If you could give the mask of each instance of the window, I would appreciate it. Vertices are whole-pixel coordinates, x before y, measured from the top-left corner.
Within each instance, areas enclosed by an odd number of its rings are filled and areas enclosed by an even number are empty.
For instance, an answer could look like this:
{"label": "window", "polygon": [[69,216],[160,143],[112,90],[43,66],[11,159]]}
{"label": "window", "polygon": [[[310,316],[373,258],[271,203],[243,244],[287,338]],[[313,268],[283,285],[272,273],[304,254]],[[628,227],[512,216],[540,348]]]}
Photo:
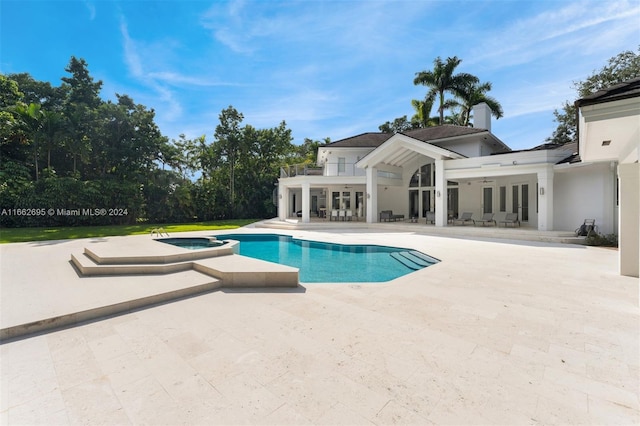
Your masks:
{"label": "window", "polygon": [[506,212],[506,186],[500,186],[499,189],[499,211],[502,212]]}
{"label": "window", "polygon": [[339,157],[338,160],[338,173],[343,173],[346,171],[346,167],[345,157]]}
{"label": "window", "polygon": [[421,186],[424,187],[432,186],[432,181],[433,183],[435,179],[432,180],[432,175],[436,174],[435,173],[435,168],[431,166],[433,165],[431,164],[427,164],[423,166],[422,166],[420,170],[420,174]]}

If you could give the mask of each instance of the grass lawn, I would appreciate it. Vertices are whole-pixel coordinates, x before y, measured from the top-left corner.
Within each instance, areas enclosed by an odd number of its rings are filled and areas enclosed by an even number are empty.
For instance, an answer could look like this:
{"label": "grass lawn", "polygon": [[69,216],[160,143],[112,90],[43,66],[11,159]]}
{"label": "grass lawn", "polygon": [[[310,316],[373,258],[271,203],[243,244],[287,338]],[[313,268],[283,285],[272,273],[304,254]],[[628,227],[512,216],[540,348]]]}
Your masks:
{"label": "grass lawn", "polygon": [[26,242],[37,241],[70,239],[115,236],[121,236],[145,234],[149,234],[152,229],[161,227],[169,234],[181,232],[207,230],[216,230],[233,229],[247,225],[257,221],[257,219],[247,219],[243,220],[232,220],[205,222],[178,224],[153,224],[98,226],[35,228],[0,228],[0,243]]}

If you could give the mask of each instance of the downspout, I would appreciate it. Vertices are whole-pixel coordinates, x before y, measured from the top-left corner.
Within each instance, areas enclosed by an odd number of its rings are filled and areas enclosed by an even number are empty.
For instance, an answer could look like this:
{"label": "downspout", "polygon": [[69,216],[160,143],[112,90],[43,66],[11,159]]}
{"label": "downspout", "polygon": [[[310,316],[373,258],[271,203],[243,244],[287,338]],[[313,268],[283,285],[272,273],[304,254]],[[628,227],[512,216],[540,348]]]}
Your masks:
{"label": "downspout", "polygon": [[576,126],[576,136],[577,150],[578,156],[580,153],[580,139],[579,137],[580,123],[579,119],[580,115],[579,111],[580,105],[580,100],[575,100],[574,105],[576,110],[575,114]]}

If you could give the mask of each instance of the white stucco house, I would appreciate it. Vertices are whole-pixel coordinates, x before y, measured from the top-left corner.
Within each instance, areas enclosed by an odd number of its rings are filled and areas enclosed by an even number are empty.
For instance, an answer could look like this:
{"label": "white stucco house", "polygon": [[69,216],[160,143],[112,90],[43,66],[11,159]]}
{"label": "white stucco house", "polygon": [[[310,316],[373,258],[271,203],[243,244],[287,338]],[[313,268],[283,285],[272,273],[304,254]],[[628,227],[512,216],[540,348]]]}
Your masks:
{"label": "white stucco house", "polygon": [[621,275],[638,277],[640,258],[640,84],[640,77],[595,93],[575,102],[579,113],[579,153],[583,162],[608,165],[617,171],[619,189],[618,187],[619,266]]}
{"label": "white stucco house", "polygon": [[414,130],[396,134],[366,133],[333,142],[319,148],[317,167],[291,167],[282,170],[278,185],[278,217],[283,220],[300,216],[303,223],[315,216],[350,215],[343,218],[378,223],[381,211],[391,210],[407,219],[426,223],[427,217],[433,217],[435,226],[452,226],[449,220],[463,212],[471,212],[477,220],[485,213],[493,213],[498,223],[509,213],[517,213],[522,226],[540,230],[574,231],[586,218],[595,219],[600,233],[618,233],[618,210],[616,192],[617,168],[614,160],[588,162],[579,160],[576,143],[560,146],[546,144],[531,149],[513,151],[491,131],[491,115],[487,104],[479,104],[474,109],[474,128],[448,125]]}

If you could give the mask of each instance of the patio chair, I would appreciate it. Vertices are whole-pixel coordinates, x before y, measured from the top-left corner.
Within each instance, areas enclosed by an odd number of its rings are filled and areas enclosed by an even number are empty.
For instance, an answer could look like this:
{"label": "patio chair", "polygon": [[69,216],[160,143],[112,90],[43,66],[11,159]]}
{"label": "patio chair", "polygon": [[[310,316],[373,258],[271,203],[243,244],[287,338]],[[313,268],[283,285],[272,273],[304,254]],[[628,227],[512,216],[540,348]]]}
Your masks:
{"label": "patio chair", "polygon": [[595,224],[595,219],[585,219],[582,225],[578,228],[575,231],[576,236],[584,236],[588,237],[593,232],[597,233],[597,227]]}
{"label": "patio chair", "polygon": [[387,210],[383,210],[385,211],[381,211],[379,215],[379,220],[380,222],[387,221],[387,222],[391,220],[392,212],[393,211]]}
{"label": "patio chair", "polygon": [[461,216],[457,219],[453,219],[452,223],[455,225],[459,223],[462,225],[467,224],[465,223],[472,222],[473,224],[474,220],[472,218],[472,213],[470,212],[463,212]]}
{"label": "patio chair", "polygon": [[426,212],[426,223],[432,222],[430,223],[435,224],[435,212]]}
{"label": "patio chair", "polygon": [[352,221],[353,215],[353,214],[352,210],[346,210],[346,220],[348,221]]}
{"label": "patio chair", "polygon": [[477,220],[473,220],[474,224],[475,227],[477,223],[481,223],[484,227],[486,223],[487,224],[493,223],[495,227],[496,223],[496,222],[493,217],[495,213],[484,213],[481,219]]}
{"label": "patio chair", "polygon": [[335,210],[335,209],[331,211],[330,221],[334,221],[333,220],[337,221],[338,219],[338,210]]}
{"label": "patio chair", "polygon": [[506,228],[508,224],[512,224],[515,228],[516,223],[517,224],[519,228],[520,224],[520,222],[518,219],[518,213],[507,213],[504,219],[505,220],[500,221],[501,225],[503,223]]}

